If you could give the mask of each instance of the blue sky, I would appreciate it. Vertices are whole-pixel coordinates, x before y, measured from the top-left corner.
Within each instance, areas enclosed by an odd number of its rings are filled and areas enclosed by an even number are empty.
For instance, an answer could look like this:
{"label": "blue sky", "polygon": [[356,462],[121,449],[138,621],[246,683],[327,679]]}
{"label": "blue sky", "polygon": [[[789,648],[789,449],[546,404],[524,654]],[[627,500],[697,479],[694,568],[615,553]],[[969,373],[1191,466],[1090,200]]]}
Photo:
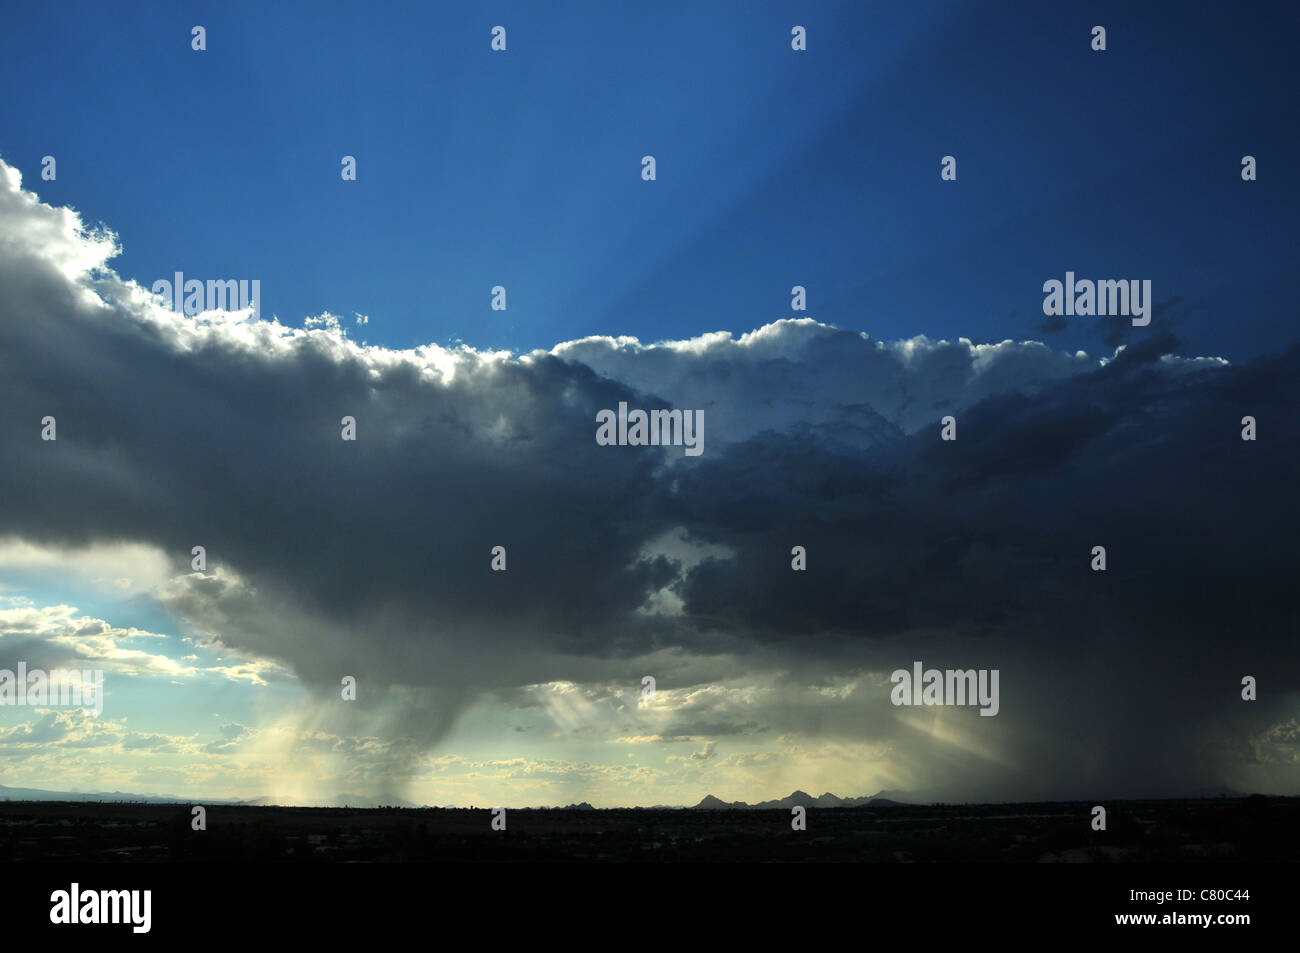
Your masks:
{"label": "blue sky", "polygon": [[[1275,588],[1294,534],[1275,510],[1293,491],[1296,233],[1294,15],[1285,5],[962,3],[618,3],[368,4],[30,4],[6,13],[0,36],[0,373],[0,564],[0,649],[103,662],[115,725],[0,711],[1,783],[315,800],[358,789],[433,803],[691,803],[707,792],[755,801],[802,788],[854,796],[889,787],[961,797],[1295,788],[1298,690],[1292,679],[1247,728],[1204,698],[1214,666],[1172,672],[1151,697],[1141,666],[1172,666],[1154,618],[1231,673],[1269,663],[1288,671]],[[888,671],[942,654],[1003,670],[1007,699],[997,719],[890,709]],[[632,448],[596,453],[591,412],[636,397],[708,413],[706,456],[659,466]],[[260,280],[262,323],[163,315],[130,291],[181,271],[189,278]],[[1149,328],[1111,317],[1044,323],[1044,281],[1077,278],[1150,280],[1158,310]],[[1135,663],[1104,703],[1081,690],[1067,706],[1052,687],[1118,649]],[[1099,532],[1127,546],[1113,594],[1070,575]],[[1116,705],[1150,748],[1098,724],[1080,744],[1115,753],[1095,771],[1066,744],[1102,703]],[[1189,603],[1222,585],[1255,597],[1261,620],[1229,648],[1221,637],[1232,602]],[[1192,513],[1231,572],[1178,550]],[[115,232],[122,251],[109,262],[57,209]],[[960,452],[927,443],[947,412],[961,417]],[[796,539],[812,552],[806,591],[785,566]],[[59,444],[36,444],[30,422],[59,413]],[[336,439],[342,413],[359,415],[362,453]],[[503,542],[513,554],[505,580],[487,570],[486,552]],[[339,674],[358,674],[362,702],[339,705]],[[1243,413],[1261,418],[1259,448],[1237,439]],[[190,572],[192,543],[209,545],[211,568]],[[553,356],[504,361],[482,352],[552,350]],[[637,698],[646,672],[659,676],[658,701]],[[108,266],[108,279],[67,267],[74,258]],[[807,288],[807,312],[791,311],[791,286]],[[1241,181],[1242,156],[1257,158],[1258,181]],[[490,50],[493,26],[507,28],[507,51]],[[807,28],[807,51],[791,50],[792,26]],[[341,180],[342,156],[357,158],[357,181]],[[957,181],[940,180],[943,156],[956,157]],[[508,310],[490,309],[493,286],[506,287]],[[206,51],[191,50],[193,25],[206,28]]]}
{"label": "blue sky", "polygon": [[[790,313],[790,287],[809,288],[809,316],[888,340],[917,334],[990,340],[1038,338],[1043,281],[1052,276],[1151,277],[1156,300],[1184,299],[1179,329],[1189,351],[1244,359],[1286,334],[1296,195],[1286,164],[1296,147],[1294,92],[1281,6],[1239,7],[1233,18],[1251,18],[1250,43],[1233,42],[1234,21],[1194,6],[917,3],[882,14],[865,4],[674,4],[314,5],[215,4],[181,12],[172,4],[30,6],[12,13],[0,40],[4,154],[35,188],[42,155],[57,156],[59,179],[38,185],[42,198],[114,227],[125,246],[117,269],[144,282],[173,274],[261,278],[264,312],[291,324],[324,311],[371,316],[360,337],[390,346],[457,342],[523,351],[590,334],[631,334],[649,342],[724,329],[739,333]],[[1086,326],[1057,336],[1053,346],[1100,350]],[[1260,181],[1240,181],[1241,155],[1257,155]],[[189,28],[199,22],[208,30],[207,52],[190,50]],[[790,50],[790,25],[807,26],[809,51]],[[1093,23],[1108,25],[1108,51],[1089,49]],[[958,181],[939,181],[940,157],[957,157]],[[640,180],[641,155],[656,155],[658,181]],[[508,311],[489,310],[489,289],[507,287]],[[492,53],[489,30],[507,26],[508,51]],[[340,180],[341,156],[358,158],[357,182]]]}

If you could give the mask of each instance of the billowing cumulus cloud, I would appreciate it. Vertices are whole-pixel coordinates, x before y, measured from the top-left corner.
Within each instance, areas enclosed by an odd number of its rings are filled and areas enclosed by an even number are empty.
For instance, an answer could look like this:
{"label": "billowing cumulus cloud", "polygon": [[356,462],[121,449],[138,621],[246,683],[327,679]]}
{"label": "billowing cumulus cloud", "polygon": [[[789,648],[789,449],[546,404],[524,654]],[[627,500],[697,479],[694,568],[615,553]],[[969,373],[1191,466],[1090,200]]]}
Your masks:
{"label": "billowing cumulus cloud", "polygon": [[[486,697],[619,746],[654,737],[689,743],[668,767],[709,785],[712,772],[803,770],[837,759],[948,797],[1177,793],[1224,785],[1295,791],[1296,654],[1291,589],[1300,351],[1243,364],[1177,355],[1178,341],[1158,329],[1105,356],[1060,353],[1039,342],[885,341],[804,319],[669,343],[593,337],[524,355],[429,346],[400,351],[356,344],[341,321],[322,315],[297,328],[223,312],[181,317],[108,268],[117,240],[22,190],[16,171],[0,164],[0,536],[4,553],[84,553],[111,545],[146,554],[120,575],[182,620],[189,638],[229,650],[224,675],[259,682],[278,665],[304,683],[311,697],[291,737],[374,737],[382,791],[435,771],[439,745],[469,706]],[[938,667],[1001,670],[1001,713],[892,707],[887,673],[917,660]],[[704,411],[706,452],[596,445],[596,412],[619,404]],[[230,721],[205,748],[224,758],[269,741],[254,728]],[[607,770],[538,760],[517,769],[531,779],[568,770],[566,790]],[[132,641],[108,630],[81,633],[106,658]],[[355,709],[338,701],[341,676],[358,678]],[[1260,678],[1260,701],[1240,701],[1240,676]],[[647,705],[635,699],[647,671],[661,689]],[[1109,571],[1089,571],[1092,546],[1107,547]],[[189,572],[192,546],[207,547],[208,571]],[[737,736],[768,745],[744,754],[722,747]],[[1260,440],[1240,440],[1240,418],[1257,417]],[[939,440],[942,416],[956,416],[958,440]],[[506,546],[508,571],[490,571],[490,550]],[[807,548],[808,571],[790,570],[794,545]],[[57,441],[39,439],[43,417],[57,418]],[[356,418],[356,442],[340,440],[342,417]],[[634,784],[643,769],[619,766],[617,784]],[[147,669],[147,649],[120,660]]]}

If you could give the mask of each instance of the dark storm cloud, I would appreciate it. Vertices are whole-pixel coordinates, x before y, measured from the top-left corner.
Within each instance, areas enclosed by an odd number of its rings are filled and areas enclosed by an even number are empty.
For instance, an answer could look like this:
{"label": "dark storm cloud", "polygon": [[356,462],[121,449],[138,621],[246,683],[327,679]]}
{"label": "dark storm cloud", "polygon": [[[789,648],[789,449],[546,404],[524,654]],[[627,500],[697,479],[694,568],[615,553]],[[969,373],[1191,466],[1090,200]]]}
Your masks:
{"label": "dark storm cloud", "polygon": [[[232,646],[283,660],[325,697],[347,673],[392,705],[389,734],[412,739],[411,759],[438,740],[478,694],[555,680],[640,679],[624,660],[675,649],[678,683],[716,670],[708,655],[730,652],[733,676],[766,671],[814,682],[834,672],[927,665],[1002,669],[1002,715],[974,722],[1011,753],[999,760],[921,747],[935,780],[957,791],[1100,790],[1126,793],[1215,783],[1243,758],[1241,741],[1281,721],[1280,694],[1298,689],[1292,585],[1300,351],[1241,365],[1173,358],[1178,343],[1157,325],[1106,364],[1032,343],[883,342],[809,321],[779,322],[736,341],[723,334],[651,349],[631,340],[587,339],[521,358],[432,348],[400,353],[356,346],[336,330],[292,331],[274,324],[185,318],[162,312],[109,272],[93,284],[81,271],[103,259],[62,212],[38,205],[13,182],[0,192],[0,497],[0,533],[59,546],[119,539],[152,543],[175,557],[178,576],[160,598],[190,624]],[[691,736],[824,730],[906,742],[915,730],[874,697],[830,712],[799,701],[722,718],[684,712],[673,730]],[[595,444],[595,413],[619,403],[705,410],[705,454]],[[696,561],[645,547],[678,528],[711,553]],[[1257,674],[1269,695],[1247,711],[1237,694],[1241,674]],[[683,599],[682,612],[638,612],[662,589]],[[209,574],[186,575],[191,546],[207,546]],[[956,415],[958,440],[939,441],[939,417]],[[1110,570],[1090,572],[1091,546],[1106,546]],[[807,547],[809,571],[791,572],[791,546]],[[1240,440],[1240,418],[1259,419],[1260,440]],[[509,570],[490,572],[490,549],[506,546]],[[58,441],[40,441],[40,419],[57,417]],[[339,439],[343,415],[357,418],[357,442]]]}
{"label": "dark storm cloud", "polygon": [[[1124,790],[1130,793],[1214,788],[1225,752],[1208,752],[1205,737],[1242,735],[1286,716],[1285,696],[1300,689],[1293,594],[1298,513],[1294,500],[1300,397],[1300,349],[1237,367],[1169,374],[1161,359],[1177,342],[1157,335],[1120,353],[1115,361],[1029,397],[1012,393],[986,399],[959,416],[957,442],[940,442],[938,424],[886,452],[866,456],[831,452],[810,439],[768,434],[707,461],[683,480],[677,498],[681,521],[702,539],[733,547],[735,557],[705,561],[680,587],[690,620],[784,646],[792,654],[843,654],[892,670],[919,659],[940,667],[1001,668],[1004,709],[1042,773],[1017,780],[1016,789],[1050,780],[1062,790]],[[1251,709],[1239,696],[1242,675],[1268,680],[1270,697]],[[1254,443],[1240,440],[1241,417],[1268,422],[1269,435]],[[809,572],[791,573],[788,552],[794,543],[808,548]],[[1089,567],[1093,545],[1106,546],[1109,570],[1095,574]],[[1289,764],[1278,789],[1296,785],[1296,764]]]}

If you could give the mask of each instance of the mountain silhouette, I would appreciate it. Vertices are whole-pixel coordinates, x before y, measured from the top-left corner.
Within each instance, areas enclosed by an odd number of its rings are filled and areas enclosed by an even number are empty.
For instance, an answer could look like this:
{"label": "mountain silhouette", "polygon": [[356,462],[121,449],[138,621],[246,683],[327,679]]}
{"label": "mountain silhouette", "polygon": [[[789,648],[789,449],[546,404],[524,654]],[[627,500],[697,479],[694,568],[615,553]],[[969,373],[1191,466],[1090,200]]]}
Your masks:
{"label": "mountain silhouette", "polygon": [[738,810],[779,809],[788,810],[795,806],[825,808],[874,806],[878,807],[901,806],[907,803],[900,799],[900,792],[883,791],[871,796],[842,798],[828,791],[816,798],[801,790],[796,790],[786,797],[752,804],[743,801],[727,802],[711,794],[707,795],[691,809],[698,810]]}

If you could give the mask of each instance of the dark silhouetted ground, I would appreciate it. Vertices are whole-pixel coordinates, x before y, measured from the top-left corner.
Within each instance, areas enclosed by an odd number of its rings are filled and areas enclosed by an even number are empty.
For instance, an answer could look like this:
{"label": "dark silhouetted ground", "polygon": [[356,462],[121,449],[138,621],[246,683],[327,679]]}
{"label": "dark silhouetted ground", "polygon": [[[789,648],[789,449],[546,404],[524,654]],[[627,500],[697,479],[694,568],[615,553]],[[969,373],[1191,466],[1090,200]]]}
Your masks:
{"label": "dark silhouetted ground", "polygon": [[1300,798],[1253,797],[1209,800],[1108,802],[1107,831],[1091,831],[1091,803],[905,806],[880,808],[809,808],[806,831],[792,831],[789,812],[679,809],[509,809],[506,832],[492,831],[488,809],[358,809],[207,806],[207,831],[192,832],[189,805],[124,803],[0,802],[0,855],[12,862],[58,861],[153,862],[257,861],[294,862],[742,861],[921,862],[974,861],[1041,862],[1300,861]]}

